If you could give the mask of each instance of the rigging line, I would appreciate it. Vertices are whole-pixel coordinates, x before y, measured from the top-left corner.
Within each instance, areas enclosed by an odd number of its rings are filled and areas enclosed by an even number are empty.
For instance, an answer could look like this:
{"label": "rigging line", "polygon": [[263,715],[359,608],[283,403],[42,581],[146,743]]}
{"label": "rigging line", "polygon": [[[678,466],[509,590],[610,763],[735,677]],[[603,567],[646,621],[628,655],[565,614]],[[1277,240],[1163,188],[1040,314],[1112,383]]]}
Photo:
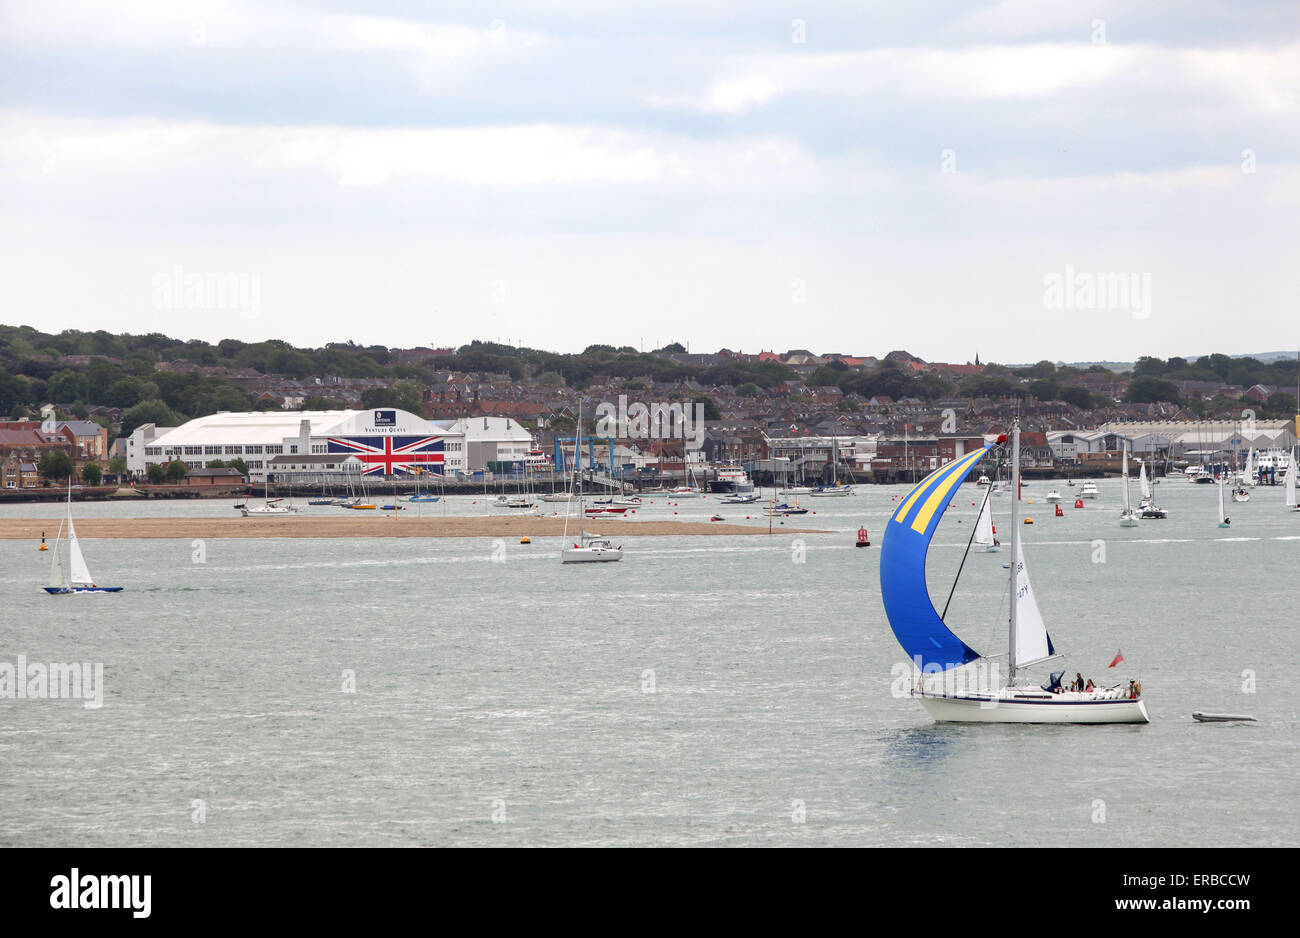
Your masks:
{"label": "rigging line", "polygon": [[981,517],[991,495],[992,488],[990,484],[986,489],[984,502],[981,506],[980,513],[977,517],[976,522],[972,527],[971,534],[959,568],[955,577],[943,612],[940,616],[941,621],[945,618],[958,581],[975,535],[979,525],[979,518]]}

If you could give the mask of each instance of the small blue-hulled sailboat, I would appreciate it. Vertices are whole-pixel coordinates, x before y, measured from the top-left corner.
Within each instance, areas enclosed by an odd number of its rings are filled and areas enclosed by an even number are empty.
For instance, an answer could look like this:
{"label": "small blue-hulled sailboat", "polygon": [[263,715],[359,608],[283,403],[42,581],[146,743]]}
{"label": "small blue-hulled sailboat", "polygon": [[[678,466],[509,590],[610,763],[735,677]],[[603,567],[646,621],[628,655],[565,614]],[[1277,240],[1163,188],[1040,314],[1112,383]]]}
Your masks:
{"label": "small blue-hulled sailboat", "polygon": [[[77,538],[71,512],[71,479],[69,476],[68,508],[66,520],[61,524],[53,549],[49,584],[44,588],[47,593],[57,595],[80,593],[110,593],[122,591],[123,587],[103,587],[96,584],[89,572]],[[64,526],[66,524],[69,559],[68,568],[64,568],[61,556],[61,546]]]}

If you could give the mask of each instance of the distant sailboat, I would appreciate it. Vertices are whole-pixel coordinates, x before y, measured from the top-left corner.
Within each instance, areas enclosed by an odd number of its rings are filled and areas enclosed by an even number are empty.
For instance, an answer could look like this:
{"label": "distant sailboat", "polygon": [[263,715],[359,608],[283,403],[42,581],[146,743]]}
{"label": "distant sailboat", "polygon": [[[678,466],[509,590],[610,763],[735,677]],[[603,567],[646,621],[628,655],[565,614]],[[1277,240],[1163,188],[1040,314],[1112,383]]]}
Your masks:
{"label": "distant sailboat", "polygon": [[1139,505],[1139,514],[1142,519],[1153,520],[1160,520],[1167,519],[1168,513],[1166,509],[1158,507],[1155,503],[1152,492],[1152,488],[1148,481],[1145,469],[1145,462],[1139,459],[1139,480],[1142,499]]}
{"label": "distant sailboat", "polygon": [[[47,593],[55,595],[94,592],[121,592],[123,587],[101,587],[96,584],[88,569],[76,534],[71,511],[71,483],[69,479],[68,505],[67,516],[60,528],[52,554],[52,561],[48,585],[44,588]],[[64,525],[66,525],[69,562],[67,571],[63,566],[60,547]]]}
{"label": "distant sailboat", "polygon": [[980,513],[977,519],[974,534],[974,543],[984,548],[986,552],[999,552],[1000,544],[996,537],[996,531],[992,522],[991,509],[989,497],[991,492],[987,491],[981,507]]}
{"label": "distant sailboat", "polygon": [[[926,688],[924,678],[912,693],[937,722],[1049,723],[1145,723],[1150,721],[1137,683],[1090,691],[1064,691],[1060,684],[1061,671],[1051,674],[1047,683],[1019,685],[1015,681],[1019,670],[1057,657],[1030,585],[1015,516],[1019,478],[1019,422],[1015,422],[1011,436],[1011,530],[1013,562],[1010,566],[1009,673],[1007,684],[995,690],[941,690]],[[982,656],[954,634],[932,604],[926,582],[926,555],[946,508],[967,474],[985,455],[991,444],[933,471],[905,497],[886,525],[881,548],[880,567],[881,594],[888,620],[897,640],[923,674],[945,673],[982,660]]]}
{"label": "distant sailboat", "polygon": [[[575,469],[574,473],[575,495],[578,505],[578,525],[579,540],[571,546],[565,546],[561,552],[561,563],[589,563],[616,562],[622,559],[622,547],[613,545],[611,540],[596,534],[586,534],[583,525],[583,517],[586,512],[581,485],[581,430],[582,426],[580,405],[578,419],[578,434],[575,443]],[[566,512],[564,536],[567,542],[568,513]]]}
{"label": "distant sailboat", "polygon": [[1120,526],[1127,527],[1138,527],[1139,519],[1138,513],[1131,506],[1129,487],[1128,454],[1128,444],[1125,440],[1123,450],[1122,478],[1123,486],[1123,506],[1120,517]]}
{"label": "distant sailboat", "polygon": [[1221,528],[1230,528],[1230,521],[1226,515],[1224,494],[1225,480],[1219,480],[1216,485],[1218,501],[1218,511],[1219,521],[1218,526]]}

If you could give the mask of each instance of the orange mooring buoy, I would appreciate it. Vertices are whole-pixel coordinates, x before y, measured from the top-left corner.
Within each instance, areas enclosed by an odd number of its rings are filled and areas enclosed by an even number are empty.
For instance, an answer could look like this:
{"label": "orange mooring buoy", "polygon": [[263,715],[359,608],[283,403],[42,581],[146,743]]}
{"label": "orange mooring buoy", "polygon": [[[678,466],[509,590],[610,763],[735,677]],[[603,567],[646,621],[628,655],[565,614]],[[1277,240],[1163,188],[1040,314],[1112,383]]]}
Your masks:
{"label": "orange mooring buoy", "polygon": [[1074,504],[1074,508],[1078,509],[1082,509],[1084,506],[1083,500],[1080,498],[1075,500]]}
{"label": "orange mooring buoy", "polygon": [[48,550],[47,544],[46,544],[44,532],[42,532],[41,538],[41,542],[39,548],[40,551],[44,551]]}

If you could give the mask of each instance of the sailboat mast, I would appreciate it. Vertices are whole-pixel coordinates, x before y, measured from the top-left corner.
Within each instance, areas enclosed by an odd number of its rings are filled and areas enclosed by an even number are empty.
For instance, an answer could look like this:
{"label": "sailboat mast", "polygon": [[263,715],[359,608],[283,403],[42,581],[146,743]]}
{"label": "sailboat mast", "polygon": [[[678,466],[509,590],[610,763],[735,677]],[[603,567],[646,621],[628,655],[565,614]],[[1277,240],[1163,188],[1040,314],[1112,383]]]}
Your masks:
{"label": "sailboat mast", "polygon": [[1019,527],[1017,515],[1017,508],[1020,495],[1020,438],[1019,417],[1013,421],[1012,436],[1011,545],[1009,621],[1009,667],[1008,686],[1014,685],[1016,673],[1016,647],[1017,605],[1016,586],[1020,554],[1019,543]]}

